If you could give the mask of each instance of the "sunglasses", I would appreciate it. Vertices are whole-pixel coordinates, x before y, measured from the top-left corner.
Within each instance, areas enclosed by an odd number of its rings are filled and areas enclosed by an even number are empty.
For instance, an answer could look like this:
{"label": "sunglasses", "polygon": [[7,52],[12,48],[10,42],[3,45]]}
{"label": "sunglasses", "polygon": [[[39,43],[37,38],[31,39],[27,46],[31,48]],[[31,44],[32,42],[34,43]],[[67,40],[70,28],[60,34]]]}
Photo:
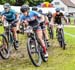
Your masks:
{"label": "sunglasses", "polygon": [[7,9],[9,8],[5,8],[3,9]]}

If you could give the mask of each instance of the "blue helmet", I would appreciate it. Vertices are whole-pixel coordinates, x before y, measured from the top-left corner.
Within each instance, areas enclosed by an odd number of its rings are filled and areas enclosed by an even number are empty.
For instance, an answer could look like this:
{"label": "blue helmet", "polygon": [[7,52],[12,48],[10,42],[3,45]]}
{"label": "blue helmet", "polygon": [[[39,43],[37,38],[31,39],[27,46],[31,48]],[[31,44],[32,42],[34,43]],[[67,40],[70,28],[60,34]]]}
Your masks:
{"label": "blue helmet", "polygon": [[3,7],[6,8],[10,8],[11,7],[9,3],[5,3]]}
{"label": "blue helmet", "polygon": [[43,12],[41,9],[37,11],[40,13],[41,15]]}
{"label": "blue helmet", "polygon": [[60,8],[56,8],[56,12],[60,12]]}

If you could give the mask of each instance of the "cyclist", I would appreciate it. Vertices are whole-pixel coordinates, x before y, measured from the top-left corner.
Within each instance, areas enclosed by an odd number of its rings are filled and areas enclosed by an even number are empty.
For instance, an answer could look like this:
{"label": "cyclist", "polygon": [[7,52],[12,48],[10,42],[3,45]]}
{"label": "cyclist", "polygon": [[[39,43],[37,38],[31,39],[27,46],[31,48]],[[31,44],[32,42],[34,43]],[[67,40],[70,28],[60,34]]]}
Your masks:
{"label": "cyclist", "polygon": [[[34,32],[36,32],[37,36],[41,44],[42,48],[43,48],[44,55],[45,57],[48,57],[47,49],[44,40],[42,39],[43,34],[42,34],[42,29],[41,26],[39,26],[39,23],[44,22],[44,16],[41,15],[41,14],[35,11],[31,11],[29,10],[29,6],[26,5],[23,5],[20,10],[21,10],[22,14],[21,13],[20,20],[22,22],[23,21],[25,24],[28,25],[28,22],[31,27],[33,27]],[[38,19],[40,20],[38,21]],[[39,22],[40,21],[40,22]]]}
{"label": "cyclist", "polygon": [[[66,18],[65,18],[63,13],[61,11],[60,13],[60,8],[56,8],[56,12],[52,15],[51,22],[52,26],[54,26],[54,24],[61,25],[62,25],[62,19],[63,17],[66,23]],[[57,32],[57,31],[56,30],[56,32]],[[66,43],[65,44],[66,46]]]}
{"label": "cyclist", "polygon": [[[17,19],[18,21],[19,17],[18,14],[14,11],[16,10],[11,9],[11,7],[9,3],[5,3],[3,7],[4,7],[4,9],[1,13],[1,17],[2,15],[1,19],[2,23],[6,23],[7,22],[11,24],[12,24],[12,28],[14,39],[15,40],[14,43],[15,47],[17,47],[18,49],[19,43],[18,45],[17,33],[16,34],[18,22]],[[17,23],[15,22],[16,20],[17,22]]]}
{"label": "cyclist", "polygon": [[53,25],[51,21],[52,15],[52,14],[49,10],[47,14],[47,15],[49,22],[48,27],[49,33],[52,34],[52,38],[51,36],[50,34],[50,39],[51,37],[53,40],[54,37],[53,29]]}
{"label": "cyclist", "polygon": [[47,16],[50,23],[52,16],[52,14],[49,10]]}
{"label": "cyclist", "polygon": [[32,11],[38,11],[38,9],[35,5],[33,8],[32,6]]}
{"label": "cyclist", "polygon": [[49,39],[47,32],[45,23],[48,23],[48,19],[46,15],[46,13],[45,15],[41,9],[38,10],[38,8],[34,6],[33,8],[32,6],[32,11],[36,11],[40,13],[40,14],[44,16],[45,20],[46,21],[41,24],[43,31],[43,32],[45,35],[48,46],[49,47],[50,46]]}
{"label": "cyclist", "polygon": [[66,19],[63,13],[61,11],[60,13],[60,8],[56,8],[56,12],[52,15],[51,22],[55,23],[59,25],[60,24],[62,24],[62,19],[63,17],[66,22]]}
{"label": "cyclist", "polygon": [[50,23],[49,22],[46,14],[45,15],[41,9],[39,9],[38,12],[42,15],[44,16],[45,20],[46,21],[41,24],[43,29],[43,31],[45,35],[48,46],[49,48],[50,46],[49,39],[47,29],[46,24]]}

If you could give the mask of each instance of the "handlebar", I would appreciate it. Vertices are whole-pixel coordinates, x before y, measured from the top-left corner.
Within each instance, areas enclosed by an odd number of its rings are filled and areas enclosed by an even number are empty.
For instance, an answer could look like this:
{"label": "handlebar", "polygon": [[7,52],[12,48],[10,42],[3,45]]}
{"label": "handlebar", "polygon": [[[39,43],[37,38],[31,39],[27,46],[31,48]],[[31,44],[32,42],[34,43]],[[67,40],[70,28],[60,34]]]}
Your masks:
{"label": "handlebar", "polygon": [[18,20],[15,20],[10,23],[8,21],[4,21],[4,27],[11,27],[11,25],[18,22]]}

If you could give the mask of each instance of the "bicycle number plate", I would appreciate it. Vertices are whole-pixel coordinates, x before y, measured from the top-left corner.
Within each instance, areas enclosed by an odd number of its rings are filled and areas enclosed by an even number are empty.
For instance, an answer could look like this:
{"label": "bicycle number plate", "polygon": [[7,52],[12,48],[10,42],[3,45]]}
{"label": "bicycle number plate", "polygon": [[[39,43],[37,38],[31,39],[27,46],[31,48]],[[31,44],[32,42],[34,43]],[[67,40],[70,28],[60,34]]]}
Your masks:
{"label": "bicycle number plate", "polygon": [[60,28],[63,28],[63,25],[59,25],[56,27]]}
{"label": "bicycle number plate", "polygon": [[8,22],[4,22],[4,27],[8,27]]}
{"label": "bicycle number plate", "polygon": [[31,29],[32,30],[28,29],[24,31],[27,33],[33,33],[33,30]]}

